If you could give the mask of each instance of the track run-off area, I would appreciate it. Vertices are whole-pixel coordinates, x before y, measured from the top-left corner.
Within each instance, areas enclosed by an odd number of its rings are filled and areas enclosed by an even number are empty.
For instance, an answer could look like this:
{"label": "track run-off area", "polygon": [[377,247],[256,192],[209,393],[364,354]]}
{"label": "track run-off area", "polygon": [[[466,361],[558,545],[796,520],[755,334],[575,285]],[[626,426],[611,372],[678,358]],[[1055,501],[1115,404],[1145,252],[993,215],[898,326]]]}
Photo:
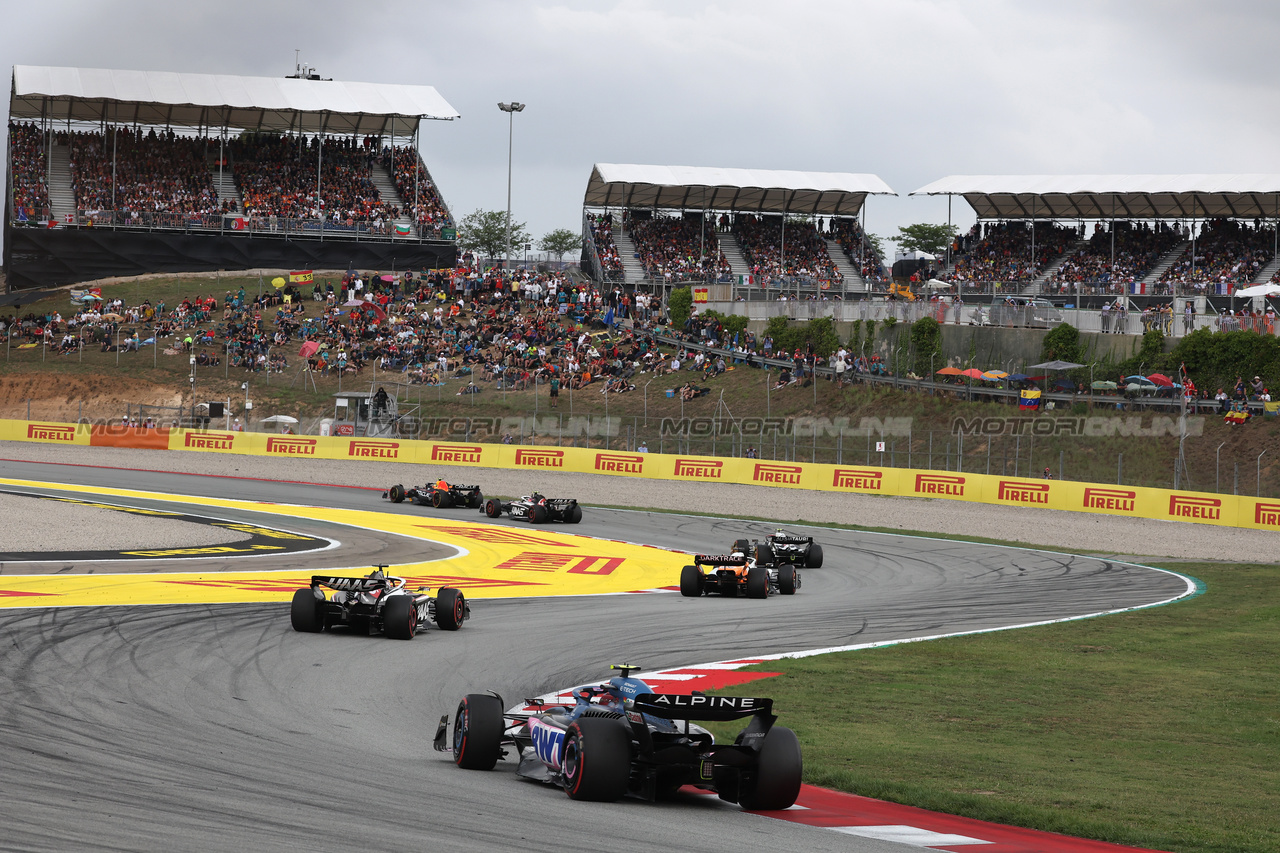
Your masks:
{"label": "track run-off area", "polygon": [[[1175,573],[1110,559],[909,536],[787,524],[812,533],[825,548],[824,568],[804,571],[801,591],[760,601],[713,597],[687,599],[670,591],[689,552],[718,553],[737,537],[763,538],[773,527],[759,521],[587,507],[577,527],[488,520],[474,510],[435,510],[380,501],[378,490],[160,472],[0,461],[0,491],[51,497],[50,523],[57,524],[64,498],[238,527],[264,548],[198,553],[30,553],[11,529],[0,547],[0,662],[7,682],[0,694],[0,848],[33,850],[102,849],[294,850],[298,849],[591,850],[622,845],[705,851],[740,849],[894,851],[925,848],[1000,852],[1120,849],[913,810],[805,787],[797,808],[782,814],[746,814],[711,797],[688,794],[667,802],[579,803],[545,786],[518,781],[505,761],[492,773],[463,772],[430,747],[435,724],[465,693],[496,690],[510,702],[605,678],[610,663],[642,664],[665,689],[729,683],[741,661],[1003,629],[1151,606],[1194,594],[1195,583]],[[364,573],[383,562],[415,584],[460,587],[472,602],[473,616],[459,632],[425,631],[408,643],[342,633],[298,634],[290,628],[287,601],[315,573]]]}

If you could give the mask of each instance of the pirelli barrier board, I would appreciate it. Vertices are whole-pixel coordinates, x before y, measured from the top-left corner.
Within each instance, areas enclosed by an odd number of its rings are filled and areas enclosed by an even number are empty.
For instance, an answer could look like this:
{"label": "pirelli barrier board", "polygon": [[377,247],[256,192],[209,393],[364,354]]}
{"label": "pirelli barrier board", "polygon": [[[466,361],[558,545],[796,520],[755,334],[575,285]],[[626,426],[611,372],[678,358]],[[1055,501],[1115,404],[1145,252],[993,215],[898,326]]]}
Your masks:
{"label": "pirelli barrier board", "polygon": [[430,466],[434,464],[574,472],[683,481],[743,484],[822,491],[962,500],[996,505],[1037,507],[1280,531],[1280,500],[1130,486],[1119,486],[956,472],[694,456],[495,444],[344,437],[297,436],[236,432],[139,429],[8,420],[0,422],[0,439],[49,443],[146,448],[284,457],[392,461]]}

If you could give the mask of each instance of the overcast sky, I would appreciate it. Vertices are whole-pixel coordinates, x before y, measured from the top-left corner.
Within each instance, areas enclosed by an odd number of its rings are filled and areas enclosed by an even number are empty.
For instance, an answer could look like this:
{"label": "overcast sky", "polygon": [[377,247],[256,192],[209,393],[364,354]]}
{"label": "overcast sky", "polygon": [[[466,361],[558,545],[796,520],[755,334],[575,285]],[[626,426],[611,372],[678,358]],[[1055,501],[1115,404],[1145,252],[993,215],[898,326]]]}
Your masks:
{"label": "overcast sky", "polygon": [[[556,227],[579,229],[583,194],[592,164],[602,162],[874,173],[901,196],[869,200],[868,230],[890,238],[901,223],[947,221],[946,198],[907,198],[908,192],[949,174],[1210,173],[1279,172],[1280,94],[1273,57],[1280,35],[1280,4],[1269,2],[947,0],[732,2],[685,0],[364,3],[360,2],[63,2],[39,4],[0,0],[0,67],[27,64],[276,76],[293,73],[295,49],[326,78],[432,85],[463,115],[460,120],[424,124],[423,154],[455,216],[506,206],[508,119],[495,104],[516,99],[528,107],[515,117],[513,215],[538,236]],[[954,202],[954,220],[966,227],[974,219],[965,202]]]}

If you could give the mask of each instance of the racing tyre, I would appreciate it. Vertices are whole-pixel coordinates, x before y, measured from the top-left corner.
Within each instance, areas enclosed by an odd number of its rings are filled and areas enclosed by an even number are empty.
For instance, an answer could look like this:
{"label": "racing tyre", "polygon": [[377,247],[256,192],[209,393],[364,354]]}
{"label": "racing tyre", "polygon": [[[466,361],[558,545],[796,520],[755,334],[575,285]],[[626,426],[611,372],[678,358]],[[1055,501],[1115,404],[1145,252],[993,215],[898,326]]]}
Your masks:
{"label": "racing tyre", "polygon": [[768,574],[765,568],[757,565],[748,570],[745,587],[745,593],[748,598],[762,599],[768,597]]}
{"label": "racing tyre", "polygon": [[480,508],[483,504],[483,496],[481,492],[478,491],[474,491],[468,494],[466,505],[469,508]]}
{"label": "racing tyre", "polygon": [[739,801],[743,808],[749,810],[782,810],[794,805],[800,789],[802,770],[802,757],[798,741],[793,731],[788,728],[775,726],[768,732],[760,749],[754,782],[749,784],[740,792]]}
{"label": "racing tyre", "polygon": [[477,770],[492,770],[501,754],[501,743],[504,727],[502,702],[498,697],[487,694],[467,694],[460,703],[456,712],[453,745],[453,756],[456,765],[464,769]]}
{"label": "racing tyre", "polygon": [[463,593],[455,588],[440,588],[435,599],[434,612],[434,618],[437,624],[442,630],[453,631],[461,628],[465,617],[466,605]]}
{"label": "racing tyre", "polygon": [[544,506],[539,504],[531,507],[529,514],[529,519],[531,523],[536,524],[545,523],[548,518],[548,509]]}
{"label": "racing tyre", "polygon": [[761,544],[757,546],[755,558],[758,565],[773,565],[775,561],[775,557],[772,548],[767,544]]}
{"label": "racing tyre", "polygon": [[821,545],[812,542],[808,551],[805,562],[805,567],[810,568],[818,568],[822,566],[823,562],[823,551]]}
{"label": "racing tyre", "polygon": [[605,802],[617,801],[625,794],[630,774],[630,737],[619,720],[591,717],[583,717],[571,724],[566,732],[562,760],[562,774],[565,791],[571,799]]}
{"label": "racing tyre", "polygon": [[402,484],[396,484],[391,487],[388,492],[388,496],[391,501],[395,503],[401,503],[404,501],[406,494],[405,490]]}
{"label": "racing tyre", "polygon": [[310,587],[296,591],[293,596],[291,606],[291,623],[294,630],[300,632],[319,632],[323,630],[324,622],[320,609],[322,604]]}
{"label": "racing tyre", "polygon": [[436,490],[431,494],[431,504],[435,509],[446,508],[453,506],[453,501],[451,495],[447,492]]}
{"label": "racing tyre", "polygon": [[778,572],[778,582],[779,592],[783,595],[793,595],[798,587],[797,574],[797,569],[792,565],[786,564],[779,567]]}
{"label": "racing tyre", "polygon": [[695,565],[685,565],[681,571],[680,590],[683,597],[699,597],[703,592],[703,578],[701,573]]}
{"label": "racing tyre", "polygon": [[732,550],[735,551],[741,551],[744,555],[749,551],[749,541],[746,539],[738,539],[733,543]]}
{"label": "racing tyre", "polygon": [[566,513],[564,517],[565,523],[572,524],[579,524],[583,515],[581,507],[574,503]]}
{"label": "racing tyre", "polygon": [[494,499],[489,499],[484,504],[484,511],[487,517],[492,518],[498,518],[501,513],[501,507],[500,502]]}
{"label": "racing tyre", "polygon": [[411,595],[395,595],[388,598],[384,606],[383,617],[383,632],[389,639],[410,640],[415,636],[418,622],[417,618],[418,614]]}

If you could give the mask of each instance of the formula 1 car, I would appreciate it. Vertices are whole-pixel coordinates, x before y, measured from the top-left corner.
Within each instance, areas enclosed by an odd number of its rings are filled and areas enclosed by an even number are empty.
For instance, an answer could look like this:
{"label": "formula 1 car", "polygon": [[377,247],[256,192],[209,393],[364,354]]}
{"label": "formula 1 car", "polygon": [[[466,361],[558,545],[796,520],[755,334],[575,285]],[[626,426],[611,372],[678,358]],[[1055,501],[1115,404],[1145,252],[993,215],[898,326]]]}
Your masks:
{"label": "formula 1 car", "polygon": [[558,521],[569,524],[578,524],[582,518],[582,510],[575,499],[549,499],[536,492],[508,502],[490,498],[484,503],[483,511],[489,518],[498,518],[504,513],[513,519],[523,519],[535,524],[551,521]]}
{"label": "formula 1 car", "polygon": [[[424,628],[433,620],[442,630],[457,631],[471,614],[463,593],[456,588],[441,588],[433,598],[428,587],[408,590],[404,578],[385,575],[386,565],[379,565],[374,572],[364,577],[312,576],[310,586],[294,593],[290,612],[292,628],[299,632],[316,632],[345,625],[355,632],[368,636],[371,631],[380,632],[393,639],[411,640],[419,628]],[[331,590],[333,594],[326,596],[325,589]]]}
{"label": "formula 1 car", "polygon": [[418,505],[439,508],[459,507],[478,508],[483,505],[483,496],[478,485],[449,484],[442,480],[434,484],[406,488],[401,484],[393,485],[381,496],[395,503],[400,503],[407,499]]}
{"label": "formula 1 car", "polygon": [[[527,700],[521,712],[507,713],[498,694],[467,694],[456,709],[452,741],[448,737],[449,715],[441,717],[433,745],[437,751],[452,752],[454,762],[463,769],[492,770],[499,759],[515,755],[519,777],[561,786],[572,799],[609,802],[629,794],[652,802],[686,784],[717,793],[720,798],[752,810],[780,810],[794,805],[801,786],[802,758],[797,738],[790,729],[776,726],[771,699],[656,693],[645,682],[631,675],[638,666],[614,665],[622,674],[601,685],[574,689],[574,705]],[[732,744],[716,744],[712,734],[689,720],[726,721],[751,717]]]}
{"label": "formula 1 car", "polygon": [[765,538],[765,543],[758,543],[756,547],[756,557],[758,562],[766,564],[788,563],[807,568],[820,568],[823,563],[823,553],[822,546],[814,542],[812,537],[789,533],[780,529]]}
{"label": "formula 1 car", "polygon": [[[801,586],[800,569],[788,563],[777,565],[760,559],[764,545],[756,544],[754,557],[748,555],[751,551],[750,543],[745,538],[735,541],[729,555],[696,555],[694,564],[683,566],[680,583],[681,594],[686,597],[696,597],[714,592],[730,597],[742,594],[749,598],[766,598],[772,593],[792,596]],[[704,565],[711,571],[703,571]]]}

